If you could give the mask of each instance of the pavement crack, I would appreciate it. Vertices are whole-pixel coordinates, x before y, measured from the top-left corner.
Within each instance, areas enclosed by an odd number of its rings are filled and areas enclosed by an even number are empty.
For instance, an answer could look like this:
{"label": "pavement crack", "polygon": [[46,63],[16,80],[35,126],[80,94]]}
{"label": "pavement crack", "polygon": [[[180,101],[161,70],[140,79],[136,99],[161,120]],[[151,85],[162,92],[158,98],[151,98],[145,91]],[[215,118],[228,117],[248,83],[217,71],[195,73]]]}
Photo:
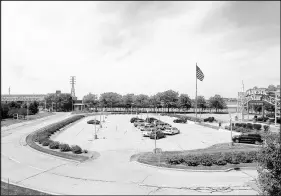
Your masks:
{"label": "pavement crack", "polygon": [[51,174],[55,175],[69,178],[78,180],[89,181],[96,182],[100,182],[113,183],[118,181],[103,180],[95,179],[91,179],[76,177],[70,176],[56,173],[50,172]]}
{"label": "pavement crack", "polygon": [[34,177],[39,175],[50,171],[57,168],[67,164],[67,163],[63,164],[62,164],[54,167],[46,170],[42,172],[36,174],[28,177],[22,180],[16,182],[16,183],[20,183],[26,180]]}
{"label": "pavement crack", "polygon": [[139,186],[152,187],[158,188],[156,190],[149,192],[149,194],[148,195],[157,191],[161,189],[172,189],[187,190],[191,190],[196,191],[202,193],[200,192],[209,193],[220,192],[222,193],[231,192],[235,190],[248,190],[252,189],[248,186],[237,186],[229,187],[231,186],[219,187],[172,187],[166,186],[148,185],[142,184],[141,186],[139,183]]}

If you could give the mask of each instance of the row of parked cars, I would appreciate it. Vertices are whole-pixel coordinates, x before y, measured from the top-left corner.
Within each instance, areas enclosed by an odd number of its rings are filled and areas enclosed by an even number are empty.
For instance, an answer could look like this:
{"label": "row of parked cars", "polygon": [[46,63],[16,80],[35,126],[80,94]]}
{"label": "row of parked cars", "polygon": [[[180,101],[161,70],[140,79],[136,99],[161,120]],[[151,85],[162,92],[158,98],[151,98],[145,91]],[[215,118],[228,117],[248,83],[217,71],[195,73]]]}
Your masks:
{"label": "row of parked cars", "polygon": [[165,138],[167,134],[168,135],[173,135],[178,134],[181,132],[175,127],[173,127],[169,124],[159,120],[152,117],[150,118],[142,119],[135,117],[130,120],[131,123],[134,123],[134,126],[139,129],[142,133],[144,137],[150,137],[150,139],[158,139]]}

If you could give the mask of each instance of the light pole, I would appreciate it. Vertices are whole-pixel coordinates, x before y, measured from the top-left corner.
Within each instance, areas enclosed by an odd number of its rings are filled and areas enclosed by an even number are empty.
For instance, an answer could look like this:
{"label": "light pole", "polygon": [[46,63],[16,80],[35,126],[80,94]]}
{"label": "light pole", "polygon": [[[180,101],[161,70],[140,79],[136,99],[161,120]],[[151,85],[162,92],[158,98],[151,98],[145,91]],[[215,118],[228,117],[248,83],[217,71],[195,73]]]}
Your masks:
{"label": "light pole", "polygon": [[28,102],[26,102],[27,110],[27,114],[26,118],[28,121]]}
{"label": "light pole", "polygon": [[233,146],[232,139],[232,119],[230,114],[230,122],[231,136],[231,146]]}
{"label": "light pole", "polygon": [[95,117],[95,124],[94,122],[95,130],[95,134],[94,139],[97,139],[96,126],[96,114]]}
{"label": "light pole", "polygon": [[155,121],[154,120],[155,130],[155,138],[154,136],[155,143],[155,147],[154,152],[156,155],[156,139],[157,129]]}

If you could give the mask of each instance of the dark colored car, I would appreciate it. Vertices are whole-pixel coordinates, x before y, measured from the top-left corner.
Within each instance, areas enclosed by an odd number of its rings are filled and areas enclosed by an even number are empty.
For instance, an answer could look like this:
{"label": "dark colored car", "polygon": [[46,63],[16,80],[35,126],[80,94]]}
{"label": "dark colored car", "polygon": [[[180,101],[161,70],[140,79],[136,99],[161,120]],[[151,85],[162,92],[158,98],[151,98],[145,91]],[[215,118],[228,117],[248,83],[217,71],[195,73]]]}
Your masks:
{"label": "dark colored car", "polygon": [[151,117],[148,118],[146,118],[145,121],[149,123],[152,123],[156,120],[158,119]]}
{"label": "dark colored car", "polygon": [[176,119],[172,121],[175,123],[186,123],[188,121],[185,119]]}
{"label": "dark colored car", "polygon": [[157,141],[159,139],[164,138],[167,136],[161,131],[157,130],[156,133],[154,130],[150,135],[150,139],[155,139],[155,134],[156,136]]}
{"label": "dark colored car", "polygon": [[137,120],[144,120],[136,117],[134,117],[130,119],[130,122],[133,123]]}
{"label": "dark colored car", "polygon": [[90,120],[86,122],[89,124],[100,124],[100,121],[98,120]]}
{"label": "dark colored car", "polygon": [[261,144],[263,141],[260,134],[250,133],[246,134],[244,134],[233,136],[232,140],[236,143],[248,143],[257,144]]}

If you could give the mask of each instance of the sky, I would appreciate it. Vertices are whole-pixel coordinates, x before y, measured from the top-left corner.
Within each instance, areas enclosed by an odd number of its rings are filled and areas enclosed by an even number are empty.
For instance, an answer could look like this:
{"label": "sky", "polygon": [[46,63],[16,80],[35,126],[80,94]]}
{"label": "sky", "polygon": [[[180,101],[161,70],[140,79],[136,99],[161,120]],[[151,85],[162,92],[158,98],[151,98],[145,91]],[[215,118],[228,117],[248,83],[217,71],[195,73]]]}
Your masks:
{"label": "sky", "polygon": [[280,1],[242,1],[238,2],[200,1],[179,1],[175,2],[169,1],[115,2],[81,1],[31,1],[27,2],[15,1],[3,1],[1,5],[1,94],[8,94],[9,86],[11,94],[46,94],[60,90],[64,93],[71,93],[70,76],[76,76],[75,94],[81,100],[85,94],[91,93],[99,95],[105,92],[116,92],[122,95],[129,93],[151,95],[171,89],[178,92],[188,94],[191,98],[195,98],[196,84],[196,62],[205,76],[203,81],[197,81],[197,93],[208,98],[217,94],[229,98],[235,98],[242,89],[242,79],[246,90],[255,86],[260,87],[266,87],[271,84],[276,85],[280,84]]}

